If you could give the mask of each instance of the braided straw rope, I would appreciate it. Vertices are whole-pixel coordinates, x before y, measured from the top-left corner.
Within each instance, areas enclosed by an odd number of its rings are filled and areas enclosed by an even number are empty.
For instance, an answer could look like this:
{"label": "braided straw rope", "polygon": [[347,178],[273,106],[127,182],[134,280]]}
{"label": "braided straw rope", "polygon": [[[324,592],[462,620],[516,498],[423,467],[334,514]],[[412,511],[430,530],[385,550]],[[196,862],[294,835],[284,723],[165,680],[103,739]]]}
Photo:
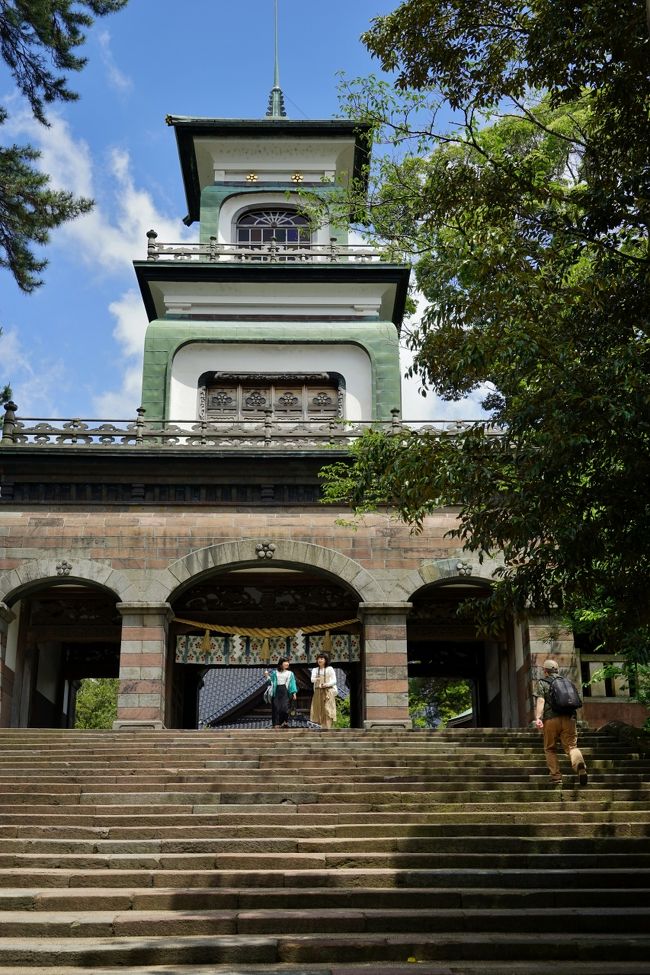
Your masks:
{"label": "braided straw rope", "polygon": [[249,628],[241,627],[231,627],[205,623],[174,617],[175,622],[191,626],[206,632],[213,632],[226,635],[235,635],[267,639],[273,637],[291,637],[300,632],[304,634],[317,633],[336,629],[360,622],[357,618],[325,624],[319,624],[302,627]]}

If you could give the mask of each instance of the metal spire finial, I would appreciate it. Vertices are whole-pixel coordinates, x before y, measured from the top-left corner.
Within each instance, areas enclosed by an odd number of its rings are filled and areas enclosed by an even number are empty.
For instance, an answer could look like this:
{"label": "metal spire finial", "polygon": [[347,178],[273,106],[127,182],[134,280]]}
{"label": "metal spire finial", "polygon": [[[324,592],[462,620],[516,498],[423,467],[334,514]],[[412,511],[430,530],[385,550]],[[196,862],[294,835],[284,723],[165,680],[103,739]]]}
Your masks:
{"label": "metal spire finial", "polygon": [[274,85],[270,93],[269,98],[266,116],[272,118],[281,118],[286,117],[286,113],[283,93],[280,87],[279,80],[278,28],[278,0],[275,0],[275,48],[274,71]]}

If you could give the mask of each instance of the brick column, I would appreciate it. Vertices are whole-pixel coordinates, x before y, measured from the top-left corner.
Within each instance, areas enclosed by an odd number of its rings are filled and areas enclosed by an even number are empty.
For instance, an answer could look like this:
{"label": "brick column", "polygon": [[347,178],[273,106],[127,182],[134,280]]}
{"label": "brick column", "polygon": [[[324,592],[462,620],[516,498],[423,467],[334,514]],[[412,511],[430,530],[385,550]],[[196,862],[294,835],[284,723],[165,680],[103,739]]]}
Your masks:
{"label": "brick column", "polygon": [[561,626],[559,617],[549,616],[535,617],[531,615],[528,619],[529,653],[530,670],[528,685],[528,719],[533,721],[535,707],[534,692],[538,681],[543,675],[543,663],[548,657],[557,660],[561,673],[567,676],[580,688],[581,680],[579,662],[571,631]]}
{"label": "brick column", "polygon": [[411,728],[408,703],[407,631],[406,626],[407,616],[412,604],[407,602],[394,603],[360,603],[359,608],[362,615],[364,628],[364,728],[388,727]]}
{"label": "brick column", "polygon": [[13,693],[14,673],[8,667],[6,662],[7,644],[7,635],[10,623],[15,619],[15,615],[12,611],[4,602],[0,602],[0,727],[9,727],[11,720],[11,709]]}
{"label": "brick column", "polygon": [[165,717],[165,671],[168,625],[172,615],[170,604],[132,603],[118,603],[117,607],[122,616],[122,636],[120,658],[120,683],[117,719],[113,725],[113,729],[130,728],[163,729]]}

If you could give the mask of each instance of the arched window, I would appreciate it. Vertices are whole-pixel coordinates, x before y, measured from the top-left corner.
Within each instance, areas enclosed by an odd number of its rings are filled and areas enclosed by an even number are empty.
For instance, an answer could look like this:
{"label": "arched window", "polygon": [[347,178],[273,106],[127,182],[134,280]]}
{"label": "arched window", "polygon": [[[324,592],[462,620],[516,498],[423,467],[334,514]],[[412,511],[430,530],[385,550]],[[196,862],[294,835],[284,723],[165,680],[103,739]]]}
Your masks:
{"label": "arched window", "polygon": [[294,210],[278,208],[266,208],[246,211],[238,220],[236,228],[238,244],[257,246],[274,242],[280,245],[308,245],[311,240],[310,224],[307,218]]}

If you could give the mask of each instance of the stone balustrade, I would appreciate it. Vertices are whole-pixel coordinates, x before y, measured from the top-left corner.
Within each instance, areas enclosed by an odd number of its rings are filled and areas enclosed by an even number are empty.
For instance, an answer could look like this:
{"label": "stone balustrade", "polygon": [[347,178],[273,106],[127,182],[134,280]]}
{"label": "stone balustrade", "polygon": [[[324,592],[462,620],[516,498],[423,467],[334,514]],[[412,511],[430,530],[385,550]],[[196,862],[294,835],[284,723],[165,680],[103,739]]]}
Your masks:
{"label": "stone balustrade", "polygon": [[48,419],[16,416],[16,403],[5,404],[1,443],[2,447],[40,446],[104,448],[108,447],[141,448],[201,448],[240,451],[248,449],[322,449],[329,446],[344,449],[354,440],[370,430],[395,434],[417,428],[449,437],[480,423],[496,436],[497,432],[482,421],[436,421],[408,424],[399,419],[399,412],[395,410],[391,421],[291,420],[279,418],[269,410],[261,417],[242,420],[193,420],[162,421],[145,419],[143,408],[138,409],[135,420]]}
{"label": "stone balustrade", "polygon": [[273,240],[257,244],[230,242],[219,242],[217,237],[211,236],[208,242],[160,243],[156,231],[150,230],[147,234],[147,261],[158,261],[214,263],[218,262],[241,263],[283,263],[287,262],[328,264],[333,263],[370,263],[382,260],[382,252],[368,245],[344,244],[332,237],[327,244],[300,243],[289,243]]}

